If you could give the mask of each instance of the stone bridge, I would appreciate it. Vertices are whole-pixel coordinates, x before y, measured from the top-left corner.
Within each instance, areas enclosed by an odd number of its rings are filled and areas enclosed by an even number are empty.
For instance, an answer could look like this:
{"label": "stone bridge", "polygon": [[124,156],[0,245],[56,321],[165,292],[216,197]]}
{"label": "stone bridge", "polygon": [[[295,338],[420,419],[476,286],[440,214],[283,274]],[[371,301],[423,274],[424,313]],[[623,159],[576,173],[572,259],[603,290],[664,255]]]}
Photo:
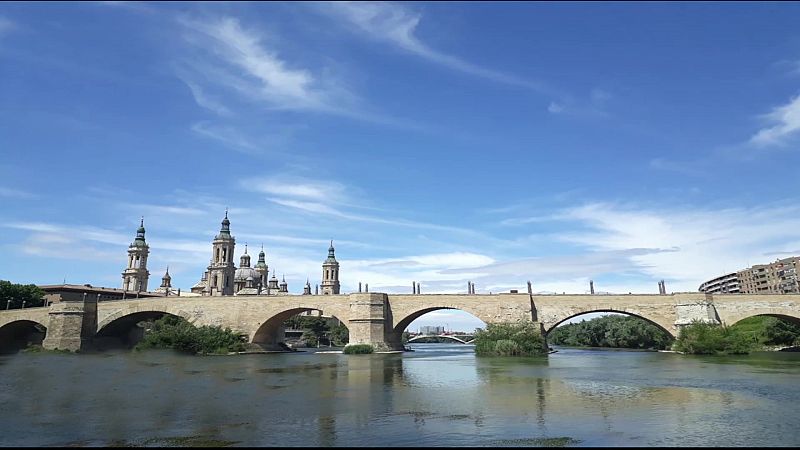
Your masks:
{"label": "stone bridge", "polygon": [[413,320],[431,311],[450,309],[466,311],[486,323],[503,323],[523,320],[537,322],[545,334],[567,319],[589,312],[616,312],[637,316],[657,325],[675,337],[680,327],[694,320],[731,324],[754,315],[769,315],[800,321],[800,295],[716,294],[697,293],[605,295],[534,295],[513,293],[484,295],[466,294],[437,294],[415,295],[372,293],[355,293],[341,295],[313,295],[225,297],[167,297],[106,301],[61,301],[46,308],[0,311],[0,345],[13,341],[43,341],[44,348],[76,351],[88,348],[106,338],[124,339],[137,329],[136,324],[142,320],[159,318],[166,314],[182,317],[197,325],[217,325],[230,328],[247,335],[248,341],[264,348],[275,348],[283,338],[282,322],[293,315],[306,311],[317,310],[337,318],[349,328],[350,343],[370,343],[378,348],[402,349],[401,334]]}

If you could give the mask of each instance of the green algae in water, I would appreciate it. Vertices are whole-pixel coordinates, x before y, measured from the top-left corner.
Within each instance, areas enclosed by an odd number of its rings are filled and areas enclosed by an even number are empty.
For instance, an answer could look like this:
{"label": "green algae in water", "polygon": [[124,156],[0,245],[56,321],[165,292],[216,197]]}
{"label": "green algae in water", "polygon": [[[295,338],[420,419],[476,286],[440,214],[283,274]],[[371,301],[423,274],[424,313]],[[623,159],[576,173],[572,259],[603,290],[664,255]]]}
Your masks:
{"label": "green algae in water", "polygon": [[554,438],[528,438],[516,439],[493,441],[493,444],[503,446],[514,446],[537,447],[563,447],[580,443],[582,441],[580,440],[568,437],[558,437]]}

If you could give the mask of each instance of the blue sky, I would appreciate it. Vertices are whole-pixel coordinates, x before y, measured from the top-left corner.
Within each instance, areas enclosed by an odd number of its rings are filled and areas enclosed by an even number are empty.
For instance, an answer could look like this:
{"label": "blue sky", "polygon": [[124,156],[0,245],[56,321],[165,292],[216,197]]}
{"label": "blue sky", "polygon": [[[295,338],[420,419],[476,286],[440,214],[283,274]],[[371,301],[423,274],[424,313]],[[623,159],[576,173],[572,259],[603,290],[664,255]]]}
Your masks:
{"label": "blue sky", "polygon": [[[412,281],[422,282],[422,293],[464,292],[470,279],[479,293],[523,289],[530,279],[536,292],[586,293],[591,278],[600,292],[658,292],[657,280],[665,279],[668,291],[694,291],[706,278],[800,252],[800,208],[797,185],[800,154],[800,3],[173,3],[0,3],[0,278],[36,284],[79,283],[117,287],[140,216],[145,216],[152,289],[169,264],[174,286],[186,289],[196,283],[210,260],[211,243],[227,206],[239,257],[246,241],[254,256],[263,242],[269,264],[299,294],[306,279],[318,283],[330,238],[337,248],[343,292],[368,282],[371,291],[410,292]],[[469,328],[476,322],[463,314],[435,312],[413,323]]]}

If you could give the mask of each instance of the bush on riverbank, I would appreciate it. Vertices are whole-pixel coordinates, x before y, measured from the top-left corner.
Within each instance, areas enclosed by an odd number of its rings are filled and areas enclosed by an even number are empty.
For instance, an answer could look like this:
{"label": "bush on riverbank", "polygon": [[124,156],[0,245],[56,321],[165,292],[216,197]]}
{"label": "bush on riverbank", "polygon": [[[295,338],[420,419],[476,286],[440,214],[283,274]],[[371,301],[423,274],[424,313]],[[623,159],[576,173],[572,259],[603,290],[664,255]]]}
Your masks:
{"label": "bush on riverbank", "polygon": [[574,323],[563,325],[552,330],[548,335],[548,343],[556,345],[587,347],[629,348],[638,349],[667,349],[672,345],[673,339],[669,334],[657,326],[637,317],[614,315],[608,315]]}
{"label": "bush on riverbank", "polygon": [[742,333],[750,336],[753,340],[766,347],[779,346],[796,346],[800,345],[800,325],[774,317],[766,316],[755,316],[739,321],[731,327]]}
{"label": "bush on riverbank", "polygon": [[747,354],[762,347],[752,336],[734,327],[696,321],[680,328],[678,339],[674,343],[673,350],[689,354],[719,355],[740,354]]}
{"label": "bush on riverbank", "polygon": [[489,324],[485,330],[481,329],[477,330],[474,341],[475,347],[476,356],[537,356],[546,354],[547,350],[544,338],[540,331],[539,325],[533,322],[521,322],[517,323]]}
{"label": "bush on riverbank", "polygon": [[344,347],[343,354],[370,354],[374,352],[374,347],[369,344],[351,344]]}
{"label": "bush on riverbank", "polygon": [[196,327],[183,318],[167,315],[153,322],[151,326],[147,327],[144,338],[134,348],[135,350],[154,349],[173,349],[181,352],[193,354],[226,354],[230,352],[245,351],[246,337],[233,332],[228,328],[223,329],[218,326],[206,326]]}
{"label": "bush on riverbank", "polygon": [[755,351],[767,350],[771,347],[790,346],[800,345],[800,325],[773,317],[763,316],[756,316],[742,320],[731,326],[694,322],[682,328],[673,348],[677,351],[693,354],[745,354]]}

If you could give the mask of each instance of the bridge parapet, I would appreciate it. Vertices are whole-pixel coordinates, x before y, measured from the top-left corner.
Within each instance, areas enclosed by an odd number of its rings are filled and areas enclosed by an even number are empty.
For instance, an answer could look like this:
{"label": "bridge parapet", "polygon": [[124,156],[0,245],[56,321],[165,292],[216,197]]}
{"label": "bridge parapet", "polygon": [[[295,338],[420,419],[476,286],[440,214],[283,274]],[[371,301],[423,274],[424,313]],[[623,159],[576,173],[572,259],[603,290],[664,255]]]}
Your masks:
{"label": "bridge parapet", "polygon": [[171,314],[183,317],[196,325],[218,325],[246,333],[253,343],[257,334],[279,334],[279,324],[290,315],[309,310],[322,310],[323,314],[337,317],[347,326],[353,343],[370,343],[379,348],[402,348],[401,334],[412,321],[428,312],[444,309],[458,309],[472,314],[486,323],[514,322],[520,320],[540,321],[545,331],[572,317],[588,312],[617,312],[635,315],[653,322],[676,336],[680,327],[694,320],[732,324],[747,317],[764,314],[800,319],[800,294],[771,295],[680,293],[669,294],[577,295],[482,294],[427,294],[407,295],[370,292],[336,295],[310,295],[226,297],[159,297],[97,302],[90,300],[57,302],[46,308],[0,311],[0,327],[19,321],[32,321],[47,328],[47,335],[43,344],[47,348],[78,350],[83,349],[97,332],[118,319],[138,320],[136,314],[151,313]]}

